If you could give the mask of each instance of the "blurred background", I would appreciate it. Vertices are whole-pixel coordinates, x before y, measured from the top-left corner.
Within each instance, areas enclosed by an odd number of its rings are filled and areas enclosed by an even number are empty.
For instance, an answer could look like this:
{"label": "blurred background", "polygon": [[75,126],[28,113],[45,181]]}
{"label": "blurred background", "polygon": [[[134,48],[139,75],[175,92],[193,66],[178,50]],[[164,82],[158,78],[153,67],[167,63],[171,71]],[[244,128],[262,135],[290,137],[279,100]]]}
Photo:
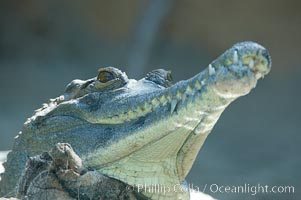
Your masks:
{"label": "blurred background", "polygon": [[[82,1],[78,0],[68,1],[51,0],[47,1],[30,0],[22,1],[0,1],[0,151],[12,149],[13,138],[21,129],[23,123],[42,103],[63,93],[66,84],[75,78],[84,79],[96,76],[99,67],[115,66],[126,72],[130,78],[140,79],[150,70],[161,68],[172,70],[175,82],[184,79],[188,79],[205,68],[210,62],[235,43],[247,40],[255,41],[266,47],[270,52],[273,62],[272,72],[264,79],[259,81],[258,87],[245,97],[240,98],[225,111],[204,145],[187,179],[188,183],[203,190],[207,183],[205,192],[219,199],[300,199],[301,179],[301,133],[300,114],[301,70],[300,66],[301,40],[301,2],[296,0],[254,0],[250,1],[228,0],[184,0],[148,0]],[[295,193],[270,194],[260,193],[253,196],[249,194],[215,193],[209,191],[210,184],[217,184],[221,186],[236,185],[248,185],[295,186]]]}

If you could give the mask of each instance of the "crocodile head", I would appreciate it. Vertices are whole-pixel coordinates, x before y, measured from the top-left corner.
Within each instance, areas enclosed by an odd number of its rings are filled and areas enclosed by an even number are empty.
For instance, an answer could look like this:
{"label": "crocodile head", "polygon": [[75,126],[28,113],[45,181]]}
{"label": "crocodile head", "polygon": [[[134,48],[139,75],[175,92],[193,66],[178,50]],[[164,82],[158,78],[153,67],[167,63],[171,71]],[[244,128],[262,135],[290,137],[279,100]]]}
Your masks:
{"label": "crocodile head", "polygon": [[[129,79],[126,74],[115,68],[111,67],[100,69],[97,77],[87,80],[74,80],[68,85],[64,94],[46,104],[40,109],[25,123],[23,131],[16,140],[14,150],[30,156],[48,150],[57,142],[68,142],[83,159],[86,166],[91,169],[95,169],[108,176],[122,181],[133,186],[151,186],[156,184],[171,186],[182,183],[189,171],[203,143],[223,111],[233,100],[248,93],[256,86],[257,80],[267,74],[271,67],[271,59],[264,47],[252,42],[243,42],[235,45],[215,60],[202,72],[187,80],[172,85],[170,72],[163,70],[156,70],[149,73],[146,77],[139,80]],[[146,192],[147,197],[153,195]]]}

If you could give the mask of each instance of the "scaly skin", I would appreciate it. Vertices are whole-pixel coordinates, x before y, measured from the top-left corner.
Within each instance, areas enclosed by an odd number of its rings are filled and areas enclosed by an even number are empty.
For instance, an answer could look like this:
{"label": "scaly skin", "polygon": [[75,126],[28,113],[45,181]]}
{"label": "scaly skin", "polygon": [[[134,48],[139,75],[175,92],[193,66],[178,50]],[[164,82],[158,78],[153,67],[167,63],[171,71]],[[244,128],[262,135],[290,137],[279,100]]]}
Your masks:
{"label": "scaly skin", "polygon": [[210,64],[204,71],[187,80],[171,85],[170,73],[164,70],[159,70],[152,72],[145,78],[138,81],[129,78],[119,70],[112,67],[101,69],[97,78],[90,79],[85,81],[75,80],[68,85],[64,94],[46,104],[25,122],[22,132],[16,137],[13,151],[9,154],[5,173],[0,184],[1,196],[13,190],[24,168],[27,156],[33,156],[49,150],[57,143],[61,142],[70,143],[76,152],[83,160],[86,167],[98,170],[102,174],[122,181],[135,187],[144,186],[143,194],[151,199],[189,199],[189,192],[159,192],[153,193],[146,190],[157,184],[171,188],[178,186],[185,187],[183,183],[202,145],[223,111],[229,104],[237,98],[247,94],[256,86],[257,80],[267,74],[271,67],[271,60],[267,51],[261,46],[252,42],[243,42],[235,45]]}

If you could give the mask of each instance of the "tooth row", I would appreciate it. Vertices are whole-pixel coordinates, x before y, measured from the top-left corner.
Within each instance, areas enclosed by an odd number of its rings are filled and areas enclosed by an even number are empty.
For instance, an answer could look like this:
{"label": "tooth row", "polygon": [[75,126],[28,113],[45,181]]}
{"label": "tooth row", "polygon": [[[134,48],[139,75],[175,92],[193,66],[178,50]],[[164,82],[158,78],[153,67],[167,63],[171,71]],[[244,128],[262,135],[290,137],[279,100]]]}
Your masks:
{"label": "tooth row", "polygon": [[201,90],[203,85],[204,85],[204,82],[200,83],[199,81],[196,81],[194,85],[194,87],[190,87],[192,86],[188,85],[184,93],[180,91],[177,92],[176,97],[176,98],[171,100],[170,103],[171,104],[170,111],[171,115],[176,109],[176,107],[179,101],[181,100],[183,102],[188,98],[186,97],[191,96],[195,95],[196,92]]}
{"label": "tooth row", "polygon": [[189,96],[193,96],[197,91],[201,90],[204,84],[203,80],[202,82],[196,81],[194,85],[194,87],[192,87],[188,85],[184,92],[178,91],[177,92],[174,98],[170,95],[163,95],[157,98],[152,99],[150,102],[147,102],[142,105],[139,106],[135,109],[129,111],[125,113],[121,113],[119,116],[115,116],[111,118],[112,120],[121,121],[119,120],[125,121],[129,121],[145,115],[155,110],[159,107],[161,106],[165,106],[166,104],[170,103],[170,112],[172,113],[174,112],[179,101],[183,101],[184,102],[187,98]]}

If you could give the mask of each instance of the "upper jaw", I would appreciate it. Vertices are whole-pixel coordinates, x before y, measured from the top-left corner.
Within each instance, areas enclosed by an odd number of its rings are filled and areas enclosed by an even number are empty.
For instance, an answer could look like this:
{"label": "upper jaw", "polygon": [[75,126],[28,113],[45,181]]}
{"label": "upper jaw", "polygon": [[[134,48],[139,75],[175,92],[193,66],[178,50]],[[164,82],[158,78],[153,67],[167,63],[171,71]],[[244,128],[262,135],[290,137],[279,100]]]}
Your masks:
{"label": "upper jaw", "polygon": [[[238,97],[247,94],[256,84],[258,79],[264,76],[270,71],[271,65],[271,59],[266,49],[258,44],[253,42],[243,42],[235,45],[210,64],[207,70],[208,72],[208,81],[214,81],[216,92],[225,97]],[[78,99],[89,93],[93,93],[93,89],[97,84],[97,80],[94,78],[86,81],[76,80],[69,84],[64,95],[52,100],[36,113],[36,115],[44,115],[57,107],[61,103],[74,99]],[[140,102],[141,105],[135,107],[133,111],[134,115],[130,115],[125,112],[124,119],[129,120],[136,118],[135,113],[138,113],[137,117],[139,117],[141,113],[147,113],[149,109],[145,109],[145,105],[149,105]],[[111,123],[119,121],[124,121],[122,117],[117,119],[103,116],[107,120],[95,120],[100,117],[97,115],[91,118],[93,123],[98,123],[102,122]],[[159,103],[164,96],[164,95],[157,98]],[[145,96],[149,96],[145,90],[143,90]],[[129,84],[128,81],[123,81],[123,85],[125,83]],[[175,85],[168,89],[176,88]],[[174,105],[172,100],[170,100],[171,105]],[[140,112],[141,108],[145,112]],[[156,90],[161,88],[152,88]],[[132,99],[134,102],[138,99]],[[202,83],[201,79],[198,83]],[[138,100],[136,104],[140,104]],[[168,103],[164,101],[162,104]],[[127,77],[123,80],[128,80]],[[122,73],[123,76],[127,76]],[[190,79],[194,81],[194,78]],[[93,85],[93,88],[89,88]],[[151,105],[146,107],[153,106]]]}
{"label": "upper jaw", "polygon": [[[232,98],[241,96],[247,94],[252,88],[256,86],[257,80],[267,74],[271,68],[271,60],[269,54],[265,48],[254,42],[243,42],[235,45],[210,64],[207,69],[208,73],[207,82],[213,82],[216,92],[223,97]],[[93,88],[97,86],[97,80],[94,78],[86,81],[76,80],[72,81],[66,88],[66,93],[57,98],[52,100],[37,112],[36,115],[45,115],[56,108],[62,103],[74,99],[81,101],[80,99],[87,94],[93,92]],[[124,117],[120,118],[119,116],[123,114],[118,115],[116,111],[116,119],[111,116],[102,116],[105,120],[98,119],[99,115],[97,114],[86,120],[92,123],[119,123],[133,119],[145,114],[157,107],[145,102],[139,102],[136,98],[132,98],[132,102],[137,102],[137,104],[133,110],[134,115],[125,111]],[[123,82],[127,85],[132,85],[133,89],[143,93],[142,96],[152,96],[151,93],[144,88],[148,84],[143,84],[143,89],[135,86],[125,77]],[[168,99],[169,95],[163,95],[156,98],[159,103],[164,96],[167,100],[162,101],[162,104],[171,103],[171,111],[175,104],[173,98]],[[202,84],[203,80],[194,81],[197,79],[202,79],[204,73],[202,71],[198,76],[187,81],[187,83],[195,81],[195,82],[192,86]],[[169,89],[170,91],[177,90],[179,84],[176,84]],[[111,102],[107,99],[109,102],[108,107],[113,103],[119,104],[119,102]],[[183,94],[190,88],[183,88]],[[163,88],[150,87],[153,89],[158,90]],[[124,92],[126,93],[131,90],[127,88]],[[151,98],[140,98],[146,100]],[[153,104],[157,105],[156,100]],[[126,76],[122,72],[121,75]],[[143,109],[143,113],[139,111]],[[163,91],[158,93],[164,93]],[[136,117],[135,113],[138,113]],[[73,101],[69,102],[72,104]],[[121,106],[118,110],[120,111]]]}

